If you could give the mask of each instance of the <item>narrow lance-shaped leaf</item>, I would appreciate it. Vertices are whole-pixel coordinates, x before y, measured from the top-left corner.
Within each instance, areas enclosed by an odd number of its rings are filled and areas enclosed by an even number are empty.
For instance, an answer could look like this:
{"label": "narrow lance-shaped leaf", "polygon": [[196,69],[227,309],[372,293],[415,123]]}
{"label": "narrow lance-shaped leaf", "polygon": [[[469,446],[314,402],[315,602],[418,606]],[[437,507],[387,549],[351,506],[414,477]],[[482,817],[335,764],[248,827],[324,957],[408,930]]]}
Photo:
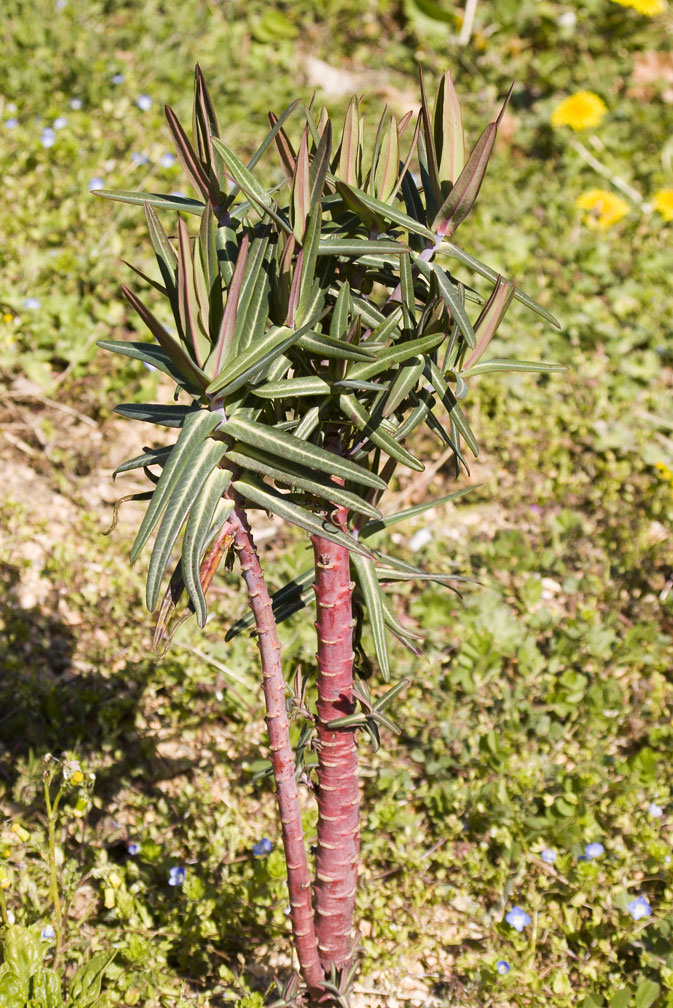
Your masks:
{"label": "narrow lance-shaped leaf", "polygon": [[348,328],[348,324],[350,308],[350,286],[347,280],[340,285],[337,297],[333,307],[330,323],[330,337],[334,339],[342,339]]}
{"label": "narrow lance-shaped leaf", "polygon": [[95,196],[120,202],[142,206],[148,204],[159,209],[178,211],[195,214],[200,216],[203,212],[205,203],[187,197],[175,196],[163,194],[102,189],[93,191]]}
{"label": "narrow lance-shaped leaf", "polygon": [[268,290],[267,277],[268,266],[267,259],[270,236],[270,226],[264,221],[264,225],[255,229],[256,233],[251,242],[245,266],[236,312],[235,332],[232,347],[234,354],[243,351],[252,341],[252,331],[255,326],[256,315],[261,302],[265,303],[264,291]]}
{"label": "narrow lance-shaped leaf", "polygon": [[503,319],[512,301],[515,291],[515,283],[498,276],[495,286],[474,327],[477,338],[477,343],[472,353],[468,356],[463,365],[463,370],[470,368],[481,358]]}
{"label": "narrow lance-shaped leaf", "polygon": [[435,332],[391,347],[379,353],[377,360],[367,363],[358,363],[349,367],[346,377],[352,380],[366,380],[386,370],[394,364],[401,363],[423,353],[428,353],[440,345],[445,337],[443,332]]}
{"label": "narrow lance-shaped leaf", "polygon": [[247,476],[235,481],[232,485],[242,496],[266,510],[307,531],[312,535],[327,539],[356,553],[370,557],[372,552],[348,535],[342,532],[328,520],[320,518],[296,504],[285,496],[274,491],[252,477]]}
{"label": "narrow lance-shaped leaf", "polygon": [[424,369],[424,357],[413,357],[401,366],[388,394],[381,414],[386,417],[393,413],[415,387]]}
{"label": "narrow lance-shaped leaf", "polygon": [[440,208],[433,222],[433,230],[440,236],[451,236],[469,213],[478,195],[493,148],[498,128],[509,102],[514,85],[512,85],[497,119],[488,125],[482,134],[448,196]]}
{"label": "narrow lance-shaped leaf", "polygon": [[416,471],[424,471],[424,465],[405,448],[396,441],[392,434],[387,433],[383,427],[381,418],[375,419],[367,411],[353,396],[341,395],[339,399],[339,404],[342,411],[371,442],[401,463]]}
{"label": "narrow lance-shaped leaf", "polygon": [[[312,587],[315,579],[315,572],[313,566],[284,585],[271,595],[272,610],[277,622],[281,622],[278,617],[279,610],[299,603]],[[249,609],[246,614],[234,623],[227,632],[225,636],[226,643],[245,630],[251,628],[254,624],[254,614]]]}
{"label": "narrow lance-shaped leaf", "polygon": [[361,156],[360,143],[360,109],[358,100],[354,95],[350,101],[346,112],[338,158],[338,174],[340,179],[347,183],[357,185],[359,177],[360,160]]}
{"label": "narrow lance-shaped leaf", "polygon": [[397,123],[395,116],[391,115],[386,134],[382,141],[378,161],[376,168],[375,183],[376,197],[385,202],[389,200],[395,188],[398,178],[400,153]]}
{"label": "narrow lance-shaped leaf", "polygon": [[329,172],[332,140],[332,129],[331,122],[328,118],[321,133],[320,141],[311,160],[309,178],[310,183],[309,202],[310,209],[320,201],[327,176]]}
{"label": "narrow lance-shaped leaf", "polygon": [[201,443],[191,455],[188,463],[174,483],[154,544],[148,568],[146,595],[147,606],[151,612],[155,609],[161,585],[161,581],[174,544],[191,508],[208,476],[218,464],[225,452],[226,446],[221,442],[209,440]]}
{"label": "narrow lance-shaped leaf", "polygon": [[395,206],[383,202],[355,187],[340,181],[336,181],[336,188],[348,206],[352,207],[366,221],[379,217],[395,224],[412,233],[418,234],[430,241],[434,241],[435,235],[425,225],[414,219]]}
{"label": "narrow lance-shaped leaf", "polygon": [[[200,578],[200,568],[201,558],[211,531],[211,524],[217,507],[231,479],[231,471],[224,469],[214,469],[207,478],[200,493],[192,505],[185,528],[181,558],[181,564],[184,583],[195,611],[198,625],[204,627],[207,615],[207,606]],[[227,501],[229,513],[233,508],[234,501]],[[220,517],[227,518],[225,511]]]}
{"label": "narrow lance-shaped leaf", "polygon": [[390,672],[387,649],[385,625],[383,607],[381,600],[381,591],[375,567],[372,561],[352,553],[351,560],[359,586],[366,604],[379,667],[384,681],[388,682],[390,678]]}
{"label": "narrow lance-shaped leaf", "polygon": [[182,386],[195,395],[201,395],[203,387],[192,382],[189,375],[185,376],[161,347],[150,343],[101,340],[96,342],[100,348],[141,361],[169,376],[176,384]]}
{"label": "narrow lance-shaped leaf", "polygon": [[425,89],[423,73],[421,65],[419,63],[419,80],[421,95],[421,110],[420,114],[422,126],[422,143],[419,147],[419,151],[423,151],[425,156],[421,158],[421,169],[424,161],[427,174],[428,189],[424,180],[426,202],[429,214],[439,205],[441,198],[441,191],[439,183],[437,153],[435,147],[434,134],[429,105]]}
{"label": "narrow lance-shaped leaf", "polygon": [[492,359],[483,361],[461,372],[466,377],[489,373],[522,372],[532,372],[549,373],[565,371],[567,367],[561,364],[548,363],[540,361],[525,361],[513,359]]}
{"label": "narrow lance-shaped leaf", "polygon": [[168,292],[176,295],[176,282],[177,256],[164,230],[153,206],[146,202],[144,208],[150,238],[164,283]]}
{"label": "narrow lance-shaped leaf", "polygon": [[310,208],[310,191],[308,145],[308,128],[304,128],[297,155],[292,188],[293,222],[293,233],[298,241],[303,242],[307,219]]}
{"label": "narrow lance-shaped leaf", "polygon": [[[198,191],[206,198],[210,195],[209,176],[208,172],[200,160],[174,111],[170,106],[166,105],[165,110],[166,119],[172,136],[178,158],[191,184]],[[213,198],[217,199],[217,193],[213,193]]]}
{"label": "narrow lance-shaped leaf", "polygon": [[[210,341],[201,329],[198,318],[198,305],[194,280],[194,267],[189,234],[183,220],[178,218],[178,300],[182,327],[185,338],[191,345],[195,359],[199,367],[203,367],[210,350]],[[207,318],[203,321],[207,324]]]}
{"label": "narrow lance-shaped leaf", "polygon": [[469,346],[473,348],[476,344],[476,338],[472,324],[466,311],[458,289],[452,282],[445,270],[433,262],[426,262],[419,255],[414,261],[419,271],[429,280],[434,275],[439,293],[450,312],[452,318],[458,325]]}
{"label": "narrow lance-shaped leaf", "polygon": [[205,392],[212,397],[218,393],[225,396],[230,395],[244,385],[247,380],[266,364],[282,355],[286,349],[298,340],[298,334],[288,327],[272,327],[254,344],[226,362],[226,366],[220,374],[216,376]]}
{"label": "narrow lance-shaped leaf", "polygon": [[295,323],[300,326],[307,320],[312,307],[312,292],[316,269],[318,247],[320,239],[322,220],[321,206],[318,202],[311,211],[305,233],[304,239],[300,296],[295,315]]}
{"label": "narrow lance-shaped leaf", "polygon": [[444,504],[461,498],[476,489],[480,484],[476,484],[443,496],[411,507],[368,523],[361,529],[360,538],[368,539],[375,534],[400,522],[414,518],[432,509],[440,507]]}
{"label": "narrow lance-shaped leaf", "polygon": [[279,458],[283,458],[309,469],[313,469],[367,486],[385,489],[385,484],[377,475],[320,447],[299,439],[290,434],[252,422],[236,418],[228,421],[223,428],[224,433]]}
{"label": "narrow lance-shaped leaf", "polygon": [[439,369],[429,356],[426,360],[425,374],[430,380],[438,395],[449,413],[452,420],[463,437],[475,457],[480,453],[476,440],[458,403],[455,395],[448,385]]}
{"label": "narrow lance-shaped leaf", "polygon": [[216,377],[220,374],[223,363],[228,360],[231,354],[235,353],[234,338],[239,298],[249,251],[250,239],[247,232],[241,241],[234,271],[227,293],[227,300],[225,305],[217,341],[207,365]]}
{"label": "narrow lance-shaped leaf", "polygon": [[130,403],[126,404],[120,404],[114,408],[114,412],[123,417],[168,427],[181,428],[186,417],[195,411],[193,407],[179,405],[145,404]]}
{"label": "narrow lance-shaped leaf", "polygon": [[276,211],[272,200],[266,191],[257,181],[252,173],[235,154],[221,140],[213,138],[213,146],[220,154],[224,161],[227,171],[233,180],[255,205],[274,220],[276,224],[288,233],[292,232],[289,223]]}
{"label": "narrow lance-shaped leaf", "polygon": [[269,112],[268,117],[271,125],[275,131],[273,139],[280,159],[281,165],[287,176],[292,177],[294,174],[296,163],[296,155],[292,146],[288,138],[283,129],[279,126],[279,122],[274,113]]}
{"label": "narrow lance-shaped leaf", "polygon": [[465,144],[461,110],[460,105],[450,73],[446,71],[440,82],[433,112],[435,147],[438,159],[438,175],[440,188],[443,194],[456,182],[465,164]]}
{"label": "narrow lance-shaped leaf", "polygon": [[205,410],[198,410],[185,415],[181,432],[165,465],[149,506],[139,529],[131,551],[131,562],[135,561],[152,532],[161,514],[166,506],[181,475],[188,465],[194,454],[208,436],[220,423],[221,419],[218,415]]}

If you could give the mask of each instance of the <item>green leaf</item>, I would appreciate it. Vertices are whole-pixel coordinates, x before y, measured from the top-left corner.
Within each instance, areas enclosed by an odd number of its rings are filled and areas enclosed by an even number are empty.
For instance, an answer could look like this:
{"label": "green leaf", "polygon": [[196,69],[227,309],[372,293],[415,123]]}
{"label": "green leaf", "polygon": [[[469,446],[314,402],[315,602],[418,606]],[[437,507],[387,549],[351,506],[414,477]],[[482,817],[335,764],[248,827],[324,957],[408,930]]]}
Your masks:
{"label": "green leaf", "polygon": [[480,484],[475,484],[436,499],[422,503],[368,523],[361,530],[360,537],[365,539],[400,522],[414,518],[431,509],[439,507],[448,502],[459,499],[476,489]]}
{"label": "green leaf", "polygon": [[385,134],[381,139],[380,151],[377,159],[374,177],[375,191],[376,196],[384,202],[388,201],[395,188],[398,178],[400,154],[397,121],[392,113]]}
{"label": "green leaf", "polygon": [[358,258],[362,256],[375,254],[380,255],[395,256],[402,255],[409,250],[408,246],[396,241],[383,239],[374,240],[351,238],[323,238],[318,245],[318,256],[338,256]]}
{"label": "green leaf", "polygon": [[415,387],[424,369],[424,357],[413,357],[401,366],[388,394],[381,414],[386,417],[393,413]]}
{"label": "green leaf", "polygon": [[[178,218],[178,261],[177,274],[178,304],[182,330],[186,340],[191,347],[194,359],[201,369],[210,353],[210,341],[207,334],[199,324],[197,300],[194,279],[194,266],[189,233],[182,218]],[[207,316],[203,321],[207,327]]]}
{"label": "green leaf", "polygon": [[610,1008],[630,1008],[632,1003],[633,991],[631,987],[626,986],[613,995],[610,1001]]}
{"label": "green leaf", "polygon": [[145,544],[180,480],[183,473],[190,465],[195,454],[208,436],[221,422],[221,415],[204,410],[197,410],[189,413],[184,420],[180,434],[166,463],[134,542],[131,553],[131,562],[134,562]]}
{"label": "green leaf", "polygon": [[332,140],[332,122],[328,119],[323,130],[320,140],[311,161],[309,178],[310,182],[309,207],[313,208],[320,200],[323,192],[325,181],[329,172]]}
{"label": "green leaf", "polygon": [[376,359],[376,353],[360,345],[351,344],[343,340],[312,331],[303,335],[297,342],[297,347],[321,359],[344,359],[356,361],[372,361]]}
{"label": "green leaf", "polygon": [[[447,254],[483,277],[495,283],[499,276],[497,272],[450,242],[443,240],[437,251]],[[543,318],[560,331],[562,327],[560,323],[552,314],[523,292],[517,288],[514,294],[514,298]]]}
{"label": "green leaf", "polygon": [[[280,623],[279,614],[282,610],[297,606],[302,609],[301,602],[313,585],[315,578],[315,569],[311,567],[287,583],[271,595],[272,609],[275,620]],[[253,612],[249,611],[246,615],[242,617],[233,624],[225,636],[226,643],[242,632],[253,627],[255,621]]]}
{"label": "green leaf", "polygon": [[29,991],[23,987],[21,982],[15,974],[10,971],[0,976],[0,1004],[5,1008],[25,1008]]}
{"label": "green leaf", "polygon": [[461,110],[460,105],[450,73],[447,71],[441,79],[433,111],[434,139],[438,162],[438,175],[440,188],[443,192],[446,182],[453,186],[465,166],[465,144]]}
{"label": "green leaf", "polygon": [[292,489],[297,488],[323,499],[334,507],[341,506],[368,516],[376,518],[380,513],[377,508],[325,477],[321,477],[314,472],[303,467],[294,465],[285,458],[277,458],[252,447],[238,444],[227,452],[226,458],[246,469],[272,478],[277,482],[285,485]]}
{"label": "green leaf", "polygon": [[27,999],[31,978],[42,965],[43,957],[43,952],[38,939],[29,928],[16,925],[10,925],[5,932],[4,941],[4,962],[8,968],[18,979]]}
{"label": "green leaf", "polygon": [[421,111],[422,133],[419,148],[423,151],[425,156],[420,158],[421,162],[421,168],[426,170],[428,186],[424,178],[426,202],[430,214],[436,207],[441,197],[441,190],[439,182],[437,152],[435,146],[435,138],[428,100],[426,95],[422,68],[419,63],[419,80],[421,95]]}
{"label": "green leaf", "polygon": [[416,317],[415,296],[411,263],[411,257],[409,253],[405,253],[400,260],[400,288],[402,304],[403,328],[414,331],[416,323]]}
{"label": "green leaf", "polygon": [[191,508],[207,478],[224,456],[227,447],[223,442],[210,440],[201,443],[189,456],[188,464],[172,482],[165,513],[160,525],[153,548],[148,569],[146,596],[148,610],[153,611],[156,606],[164,572],[174,544]]}
{"label": "green leaf", "polygon": [[312,291],[315,275],[317,255],[322,223],[322,214],[321,207],[318,202],[311,211],[308,219],[304,237],[301,281],[299,301],[295,313],[295,321],[297,325],[301,326],[313,312],[313,295]]}
{"label": "green leaf", "polygon": [[269,382],[256,387],[252,390],[256,396],[269,399],[313,396],[328,396],[331,390],[329,383],[316,376],[285,379],[279,382]]}
{"label": "green leaf", "polygon": [[354,552],[370,557],[370,551],[326,519],[321,519],[250,476],[246,476],[233,482],[233,486],[244,498],[251,501],[271,513],[307,531],[312,535],[327,539]]}
{"label": "green leaf", "polygon": [[296,160],[292,188],[293,226],[293,233],[299,242],[303,241],[306,228],[306,223],[310,208],[310,192],[308,146],[308,128],[305,128],[302,134]]}
{"label": "green leaf", "polygon": [[[63,1002],[60,977],[51,969],[40,968],[33,977],[31,987],[31,1008],[63,1008]],[[2,1002],[3,1008],[6,1008],[4,1000]]]}
{"label": "green leaf", "polygon": [[124,417],[167,427],[182,427],[187,416],[195,412],[193,407],[173,405],[153,404],[141,404],[129,403],[116,406],[114,412]]}
{"label": "green leaf", "polygon": [[440,208],[433,222],[433,229],[441,237],[452,235],[469,213],[477,198],[494,145],[498,128],[509,102],[514,85],[512,85],[497,119],[488,125],[482,134],[448,196]]}
{"label": "green leaf", "polygon": [[123,463],[115,469],[112,475],[114,481],[119,474],[139,468],[149,467],[154,465],[161,464],[167,459],[173,449],[172,445],[164,447],[150,449],[137,456]]}
{"label": "green leaf", "polygon": [[[209,180],[209,174],[194,150],[192,145],[180,122],[172,108],[166,104],[165,113],[168,125],[179,160],[191,185],[207,199],[210,189]],[[212,197],[218,198],[215,192]]]}
{"label": "green leaf", "polygon": [[353,96],[350,101],[346,112],[338,158],[338,173],[343,182],[356,184],[359,176],[361,157],[361,141],[360,104],[358,98]]}
{"label": "green leaf", "polygon": [[383,429],[381,418],[376,419],[353,396],[341,395],[339,399],[339,404],[342,411],[371,442],[402,464],[416,471],[424,471],[424,465],[404,447],[396,441],[394,437]]}
{"label": "green leaf", "polygon": [[462,377],[468,377],[488,373],[519,372],[538,372],[547,373],[560,372],[568,369],[565,365],[542,362],[516,360],[512,359],[496,359],[481,362],[461,372]]}
{"label": "green leaf", "polygon": [[339,287],[339,291],[332,309],[330,324],[330,338],[339,340],[347,333],[350,314],[350,287],[349,283],[346,279]]}
{"label": "green leaf", "polygon": [[106,340],[97,341],[97,346],[105,350],[145,362],[155,369],[165,373],[178,385],[182,386],[193,395],[200,396],[204,386],[195,384],[179,370],[163,349],[150,343]]}
{"label": "green leaf", "polygon": [[445,338],[444,332],[436,332],[411,340],[397,344],[380,352],[377,360],[370,363],[356,364],[348,368],[346,377],[352,380],[366,380],[381,372],[388,370],[392,365],[402,363],[420,354],[427,353],[439,346]]}
{"label": "green leaf", "polygon": [[425,261],[419,257],[415,257],[414,264],[423,275],[428,279],[435,277],[440,295],[448,308],[452,318],[458,325],[468,344],[473,349],[476,345],[476,336],[472,325],[466,311],[458,289],[450,279],[446,271],[435,263]]}
{"label": "green leaf", "polygon": [[639,984],[636,990],[635,999],[635,1008],[650,1008],[658,998],[661,992],[661,986],[657,982],[647,979]]}
{"label": "green leaf", "polygon": [[237,354],[253,344],[263,331],[266,323],[270,282],[268,274],[267,254],[269,249],[270,228],[265,224],[261,234],[252,241],[244,272],[237,309],[233,346]]}
{"label": "green leaf", "polygon": [[477,338],[477,342],[473,351],[464,362],[462,370],[466,370],[477,363],[490,343],[505,315],[515,294],[515,286],[513,282],[505,280],[499,275],[488,300],[484,306],[474,327]]}
{"label": "green leaf", "polygon": [[347,203],[357,205],[358,201],[363,204],[367,210],[371,212],[370,216],[378,216],[393,223],[414,234],[418,234],[429,240],[434,242],[436,236],[429,229],[415,219],[396,207],[381,201],[357,188],[337,180],[336,185],[337,189]]}
{"label": "green leaf", "polygon": [[121,289],[122,293],[134,308],[159,344],[183,375],[201,388],[204,388],[208,381],[208,377],[186,352],[182,345],[172,337],[154,315],[128,287],[122,285]]}
{"label": "green leaf", "polygon": [[378,476],[354,463],[340,457],[331,452],[284,432],[249,421],[236,418],[228,420],[223,429],[224,433],[280,459],[284,459],[308,469],[312,469],[378,489],[385,489],[386,485]]}
{"label": "green leaf", "polygon": [[274,204],[266,190],[259,184],[249,169],[244,165],[233,151],[217,138],[212,138],[213,146],[220,154],[225,164],[226,169],[232,179],[254,204],[271,218],[280,228],[288,233],[293,232],[286,220],[281,217],[274,208]]}
{"label": "green leaf", "polygon": [[70,984],[69,993],[68,1008],[93,1008],[99,999],[102,981],[105,972],[115,957],[116,951],[109,952],[103,952],[96,954],[77,971]]}
{"label": "green leaf", "polygon": [[225,397],[232,394],[244,385],[250,378],[284,353],[299,338],[302,329],[295,331],[285,326],[280,327],[274,326],[267,331],[255,344],[248,347],[232,359],[225,362],[224,370],[211,383],[205,391],[210,397],[220,396]]}
{"label": "green leaf", "polygon": [[385,625],[383,607],[381,600],[381,591],[374,563],[369,559],[353,554],[351,559],[356,576],[368,613],[377,659],[383,680],[387,683],[390,679],[390,670],[387,650]]}
{"label": "green leaf", "polygon": [[175,293],[176,287],[177,256],[152,205],[145,201],[144,208],[150,238],[164,283],[168,291]]}
{"label": "green leaf", "polygon": [[[232,472],[226,469],[216,469],[207,476],[201,492],[193,503],[186,523],[181,556],[181,565],[184,584],[196,613],[197,623],[201,628],[205,625],[207,614],[207,606],[200,579],[200,563],[210,535],[213,518],[224,493],[231,480]],[[226,507],[219,516],[224,521],[233,508],[234,501],[222,502]]]}
{"label": "green leaf", "polygon": [[232,276],[227,289],[227,297],[221,321],[216,343],[206,366],[218,376],[223,365],[237,350],[235,339],[237,310],[250,248],[250,236],[246,233],[241,240]]}
{"label": "green leaf", "polygon": [[153,207],[196,214],[200,216],[204,212],[205,203],[190,198],[151,193],[101,190],[93,190],[94,195],[112,200],[141,206],[148,204]]}
{"label": "green leaf", "polygon": [[475,457],[479,455],[479,448],[473,433],[458,403],[455,395],[449,387],[439,369],[430,358],[426,358],[425,374],[429,378],[439,397],[449,413],[450,417]]}

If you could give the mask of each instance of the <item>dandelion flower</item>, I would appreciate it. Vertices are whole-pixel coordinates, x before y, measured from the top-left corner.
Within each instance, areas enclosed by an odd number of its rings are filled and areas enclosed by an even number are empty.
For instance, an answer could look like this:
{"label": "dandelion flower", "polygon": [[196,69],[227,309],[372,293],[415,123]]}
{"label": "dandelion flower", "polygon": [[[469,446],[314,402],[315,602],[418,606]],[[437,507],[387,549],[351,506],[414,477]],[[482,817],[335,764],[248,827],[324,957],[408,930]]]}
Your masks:
{"label": "dandelion flower", "polygon": [[554,111],[551,118],[552,126],[561,126],[566,125],[577,131],[595,127],[599,125],[607,112],[607,107],[601,98],[593,92],[581,91],[563,100]]}
{"label": "dandelion flower", "polygon": [[673,221],[673,189],[661,189],[656,192],[654,196],[654,207],[662,216],[667,223]]}
{"label": "dandelion flower", "polygon": [[655,17],[663,13],[666,7],[665,0],[612,0],[622,6],[631,8],[643,15],[649,17]]}
{"label": "dandelion flower", "polygon": [[627,908],[628,911],[635,921],[648,917],[652,915],[652,908],[649,902],[645,897],[639,896],[628,903]]}
{"label": "dandelion flower", "polygon": [[515,906],[506,914],[505,918],[506,922],[518,932],[521,933],[525,927],[531,923],[531,916],[519,906]]}
{"label": "dandelion flower", "polygon": [[589,226],[601,230],[606,230],[623,218],[630,210],[629,204],[623,199],[610,191],[601,189],[592,189],[580,195],[576,203],[577,207],[588,212],[587,222]]}

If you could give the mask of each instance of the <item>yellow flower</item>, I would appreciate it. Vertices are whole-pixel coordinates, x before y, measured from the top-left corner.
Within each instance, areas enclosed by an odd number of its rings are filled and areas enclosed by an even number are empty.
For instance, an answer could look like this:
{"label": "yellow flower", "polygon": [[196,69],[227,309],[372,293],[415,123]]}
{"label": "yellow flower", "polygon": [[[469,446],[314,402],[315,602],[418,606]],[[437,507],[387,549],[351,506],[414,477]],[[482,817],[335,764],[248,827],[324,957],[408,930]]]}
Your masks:
{"label": "yellow flower", "polygon": [[609,191],[600,189],[592,189],[580,195],[576,204],[578,208],[588,211],[587,223],[592,227],[601,230],[606,230],[617,222],[629,212],[630,208],[628,203],[620,197]]}
{"label": "yellow flower", "polygon": [[642,15],[650,17],[655,17],[662,13],[666,7],[665,0],[612,0],[619,5],[632,8]]}
{"label": "yellow flower", "polygon": [[13,315],[8,312],[5,312],[2,317],[2,321],[7,324],[11,322],[13,319]]}
{"label": "yellow flower", "polygon": [[654,207],[663,217],[666,222],[673,222],[673,189],[661,189],[656,192],[654,196]]}
{"label": "yellow flower", "polygon": [[601,98],[593,92],[581,91],[563,100],[554,111],[551,118],[552,126],[560,126],[567,125],[577,131],[598,126],[607,112],[607,107]]}

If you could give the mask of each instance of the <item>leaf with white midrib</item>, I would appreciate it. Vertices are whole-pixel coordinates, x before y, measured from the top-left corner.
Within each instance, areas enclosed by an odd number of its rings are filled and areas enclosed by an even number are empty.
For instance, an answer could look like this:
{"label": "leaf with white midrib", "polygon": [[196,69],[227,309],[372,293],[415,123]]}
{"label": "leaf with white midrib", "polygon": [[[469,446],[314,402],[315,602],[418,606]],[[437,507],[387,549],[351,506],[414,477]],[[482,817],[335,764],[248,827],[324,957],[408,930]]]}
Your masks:
{"label": "leaf with white midrib", "polygon": [[290,488],[296,487],[323,499],[333,506],[340,505],[375,519],[380,515],[377,508],[351,492],[325,478],[321,478],[314,472],[299,466],[292,465],[287,459],[269,455],[250,446],[237,444],[227,452],[226,458],[246,469],[268,476]]}
{"label": "leaf with white midrib", "polygon": [[242,496],[268,511],[305,530],[311,535],[326,539],[357,553],[368,557],[372,556],[371,551],[334,525],[326,519],[322,519],[301,507],[283,495],[278,493],[251,476],[247,476],[234,481],[232,485]]}
{"label": "leaf with white midrib", "polygon": [[[211,523],[219,502],[231,479],[232,471],[225,469],[216,469],[208,475],[201,491],[191,507],[185,528],[181,558],[181,566],[185,587],[195,610],[198,626],[205,626],[207,610],[205,597],[200,578],[200,568],[201,558],[211,531]],[[233,510],[233,501],[228,502]]]}
{"label": "leaf with white midrib", "polygon": [[134,562],[148,539],[167,503],[182,473],[203,441],[221,422],[221,416],[204,410],[200,410],[187,414],[179,437],[166,463],[134,542],[131,553],[131,562]]}
{"label": "leaf with white midrib", "polygon": [[295,437],[294,435],[250,421],[235,418],[228,421],[222,428],[224,433],[273,455],[278,458],[284,458],[307,468],[313,469],[379,489],[385,489],[386,485],[378,476],[352,462],[324,449]]}
{"label": "leaf with white midrib", "polygon": [[386,634],[383,607],[381,601],[381,591],[374,563],[368,559],[354,554],[350,557],[367,609],[377,658],[382,676],[385,682],[389,682],[390,676],[386,639]]}
{"label": "leaf with white midrib", "polygon": [[226,447],[222,442],[209,440],[199,444],[195,452],[191,453],[186,467],[182,469],[173,485],[163,518],[160,525],[153,548],[148,569],[146,595],[148,610],[153,611],[156,605],[161,585],[161,581],[175,541],[191,507],[198,495],[207,477],[217,465],[226,451]]}

